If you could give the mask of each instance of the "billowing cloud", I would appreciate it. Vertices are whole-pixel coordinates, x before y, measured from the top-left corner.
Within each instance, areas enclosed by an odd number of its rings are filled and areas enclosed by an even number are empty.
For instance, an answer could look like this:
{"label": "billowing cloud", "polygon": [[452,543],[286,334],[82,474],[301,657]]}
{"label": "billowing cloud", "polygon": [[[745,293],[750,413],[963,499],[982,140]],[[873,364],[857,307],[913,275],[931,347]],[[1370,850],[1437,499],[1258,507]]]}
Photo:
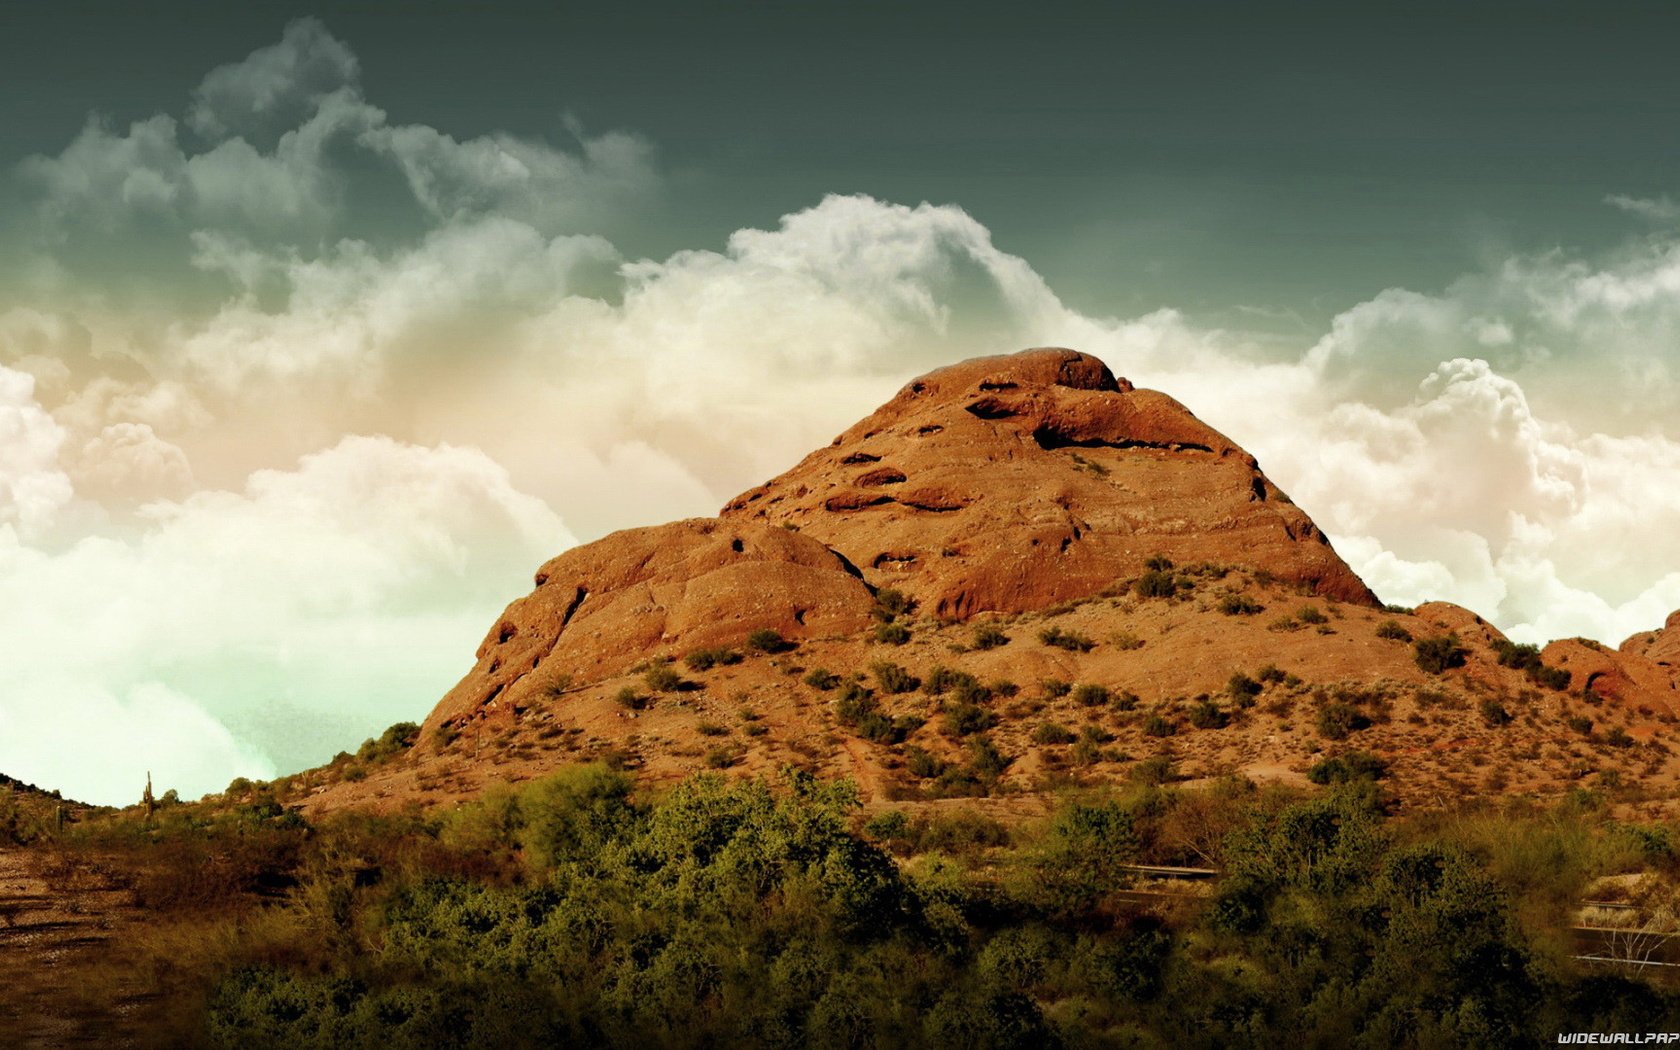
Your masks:
{"label": "billowing cloud", "polygon": [[387,724],[423,713],[470,661],[472,644],[511,593],[528,586],[531,567],[574,540],[543,503],[514,490],[504,470],[473,449],[409,446],[385,438],[351,437],[286,471],[256,471],[241,491],[209,491],[147,507],[148,526],[132,538],[90,537],[55,555],[9,542],[0,547],[0,680],[0,769],[98,801],[134,797],[149,768],[161,784],[193,794],[221,788],[233,775],[261,774],[319,761]]}
{"label": "billowing cloud", "polygon": [[187,121],[199,134],[215,139],[269,127],[291,128],[306,120],[315,101],[342,88],[354,86],[359,78],[359,63],[350,48],[332,36],[318,20],[308,17],[288,24],[279,43],[255,51],[241,61],[216,68],[195,89]]}
{"label": "billowing cloud", "polygon": [[0,537],[16,535],[15,529],[27,536],[43,531],[71,496],[71,485],[58,464],[58,453],[63,440],[63,431],[34,399],[34,381],[32,376],[0,366]]}

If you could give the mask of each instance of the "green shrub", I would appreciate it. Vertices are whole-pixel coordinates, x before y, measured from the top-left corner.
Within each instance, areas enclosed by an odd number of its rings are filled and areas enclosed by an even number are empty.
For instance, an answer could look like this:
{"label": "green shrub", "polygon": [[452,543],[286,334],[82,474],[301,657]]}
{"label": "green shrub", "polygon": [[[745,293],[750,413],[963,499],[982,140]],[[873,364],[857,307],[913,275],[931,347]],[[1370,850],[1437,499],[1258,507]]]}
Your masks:
{"label": "green shrub", "polygon": [[1590,736],[1594,727],[1594,723],[1592,719],[1582,716],[1571,716],[1566,719],[1567,726],[1574,731],[1586,736]]}
{"label": "green shrub", "polygon": [[889,622],[898,616],[910,612],[914,603],[910,598],[895,588],[878,589],[875,596],[877,615]]}
{"label": "green shrub", "polygon": [[981,650],[988,650],[1005,645],[1010,641],[1009,636],[995,625],[983,625],[976,630],[973,637],[972,647]]}
{"label": "green shrub", "polygon": [[1376,636],[1381,639],[1394,640],[1404,643],[1412,643],[1413,637],[1407,629],[1396,621],[1391,619],[1382,622],[1376,629]]}
{"label": "green shrub", "polygon": [[1044,698],[1052,700],[1067,696],[1073,689],[1072,684],[1066,681],[1057,679],[1046,679],[1040,682],[1040,688]]}
{"label": "green shrub", "polygon": [[1178,588],[1178,580],[1171,571],[1152,569],[1147,571],[1134,582],[1133,589],[1138,596],[1144,598],[1170,598],[1176,595]]}
{"label": "green shrub", "polygon": [[878,624],[873,635],[877,643],[895,645],[903,645],[911,639],[911,632],[901,624],[894,622]]}
{"label": "green shrub", "polygon": [[1607,745],[1617,748],[1624,748],[1631,747],[1636,741],[1621,727],[1614,727],[1605,734],[1604,740]]}
{"label": "green shrub", "polygon": [[1118,711],[1125,712],[1134,711],[1141,701],[1136,693],[1129,690],[1121,690],[1113,694],[1112,705]]}
{"label": "green shrub", "polygon": [[1245,595],[1234,593],[1228,593],[1221,597],[1218,607],[1220,612],[1229,616],[1258,614],[1264,610],[1264,606]]}
{"label": "green shrub", "polygon": [[633,686],[625,685],[615,695],[615,701],[619,706],[631,710],[639,710],[646,706],[648,699],[638,693]]}
{"label": "green shrub", "polygon": [[803,679],[806,684],[821,691],[830,691],[839,685],[840,679],[836,674],[823,668],[813,668]]}
{"label": "green shrub", "polygon": [[1414,644],[1414,658],[1418,666],[1428,673],[1439,674],[1464,665],[1468,652],[1460,643],[1456,634],[1417,639]]}
{"label": "green shrub", "polygon": [[885,661],[878,661],[873,664],[871,669],[878,685],[883,692],[890,694],[900,694],[915,691],[921,684],[921,680],[900,665]]}
{"label": "green shrub", "polygon": [[1177,730],[1176,725],[1159,714],[1150,714],[1143,723],[1142,730],[1146,735],[1154,737],[1165,737],[1175,735]]}
{"label": "green shrub", "polygon": [[726,726],[713,722],[707,721],[703,721],[697,724],[696,729],[701,735],[710,736],[724,736],[729,734],[730,730]]}
{"label": "green shrub", "polygon": [[1313,625],[1323,625],[1328,623],[1328,618],[1317,606],[1307,605],[1300,608],[1295,615],[1295,619],[1302,624]]}
{"label": "green shrub", "polygon": [[1355,707],[1343,701],[1332,701],[1319,708],[1316,720],[1316,727],[1319,735],[1331,740],[1343,740],[1354,732],[1367,728],[1370,724],[1369,719]]}
{"label": "green shrub", "polygon": [[747,637],[746,642],[749,647],[762,652],[775,654],[789,651],[795,648],[795,643],[784,638],[778,631],[768,628],[762,628],[752,631]]}
{"label": "green shrub", "polygon": [[725,647],[701,649],[690,652],[685,658],[685,663],[692,671],[701,672],[709,670],[715,667],[739,664],[743,658],[742,654],[736,650]]}
{"label": "green shrub", "polygon": [[942,695],[960,686],[967,684],[976,684],[977,680],[971,675],[938,664],[929,671],[923,682],[922,688],[925,693],[934,696]]}
{"label": "green shrub", "polygon": [[964,737],[987,730],[996,724],[996,716],[991,712],[975,704],[954,701],[945,703],[943,714],[943,724],[947,734],[956,737]]}
{"label": "green shrub", "polygon": [[1081,634],[1056,627],[1051,627],[1040,631],[1039,638],[1043,644],[1070,651],[1088,652],[1096,645],[1092,640]]}
{"label": "green shrub", "polygon": [[1486,724],[1492,727],[1503,727],[1513,721],[1513,715],[1497,700],[1489,698],[1481,701],[1479,708],[1481,716]]}
{"label": "green shrub", "polygon": [[1072,743],[1077,739],[1076,734],[1062,725],[1052,722],[1040,723],[1035,730],[1032,738],[1035,743],[1043,745],[1054,745]]}
{"label": "green shrub", "polygon": [[1229,715],[1223,710],[1208,700],[1202,700],[1192,706],[1189,713],[1189,719],[1193,727],[1200,729],[1218,729],[1225,728],[1229,723]]}
{"label": "green shrub", "polygon": [[894,809],[877,812],[865,822],[862,829],[865,835],[875,840],[903,840],[909,837],[911,824],[909,818],[903,810]]}
{"label": "green shrub", "polygon": [[1091,707],[1106,705],[1111,701],[1111,694],[1107,687],[1093,683],[1083,683],[1074,688],[1072,695],[1074,701],[1082,706]]}
{"label": "green shrub", "polygon": [[1118,649],[1124,651],[1130,651],[1138,649],[1144,646],[1145,642],[1134,633],[1123,631],[1119,631],[1110,636],[1111,643]]}
{"label": "green shrub", "polygon": [[1387,764],[1381,759],[1365,751],[1353,750],[1334,757],[1321,760],[1309,768],[1307,775],[1312,783],[1323,785],[1379,780],[1387,775]]}
{"label": "green shrub", "polygon": [[1262,692],[1264,687],[1261,682],[1241,672],[1237,672],[1232,674],[1228,681],[1226,691],[1231,698],[1239,701],[1256,697]]}
{"label": "green shrub", "polygon": [[947,770],[947,764],[924,749],[912,746],[905,751],[906,767],[911,774],[922,779],[931,779],[941,775]]}
{"label": "green shrub", "polygon": [[668,664],[658,664],[645,671],[643,677],[644,684],[651,690],[655,692],[667,692],[676,691],[684,687],[685,683],[681,675]]}

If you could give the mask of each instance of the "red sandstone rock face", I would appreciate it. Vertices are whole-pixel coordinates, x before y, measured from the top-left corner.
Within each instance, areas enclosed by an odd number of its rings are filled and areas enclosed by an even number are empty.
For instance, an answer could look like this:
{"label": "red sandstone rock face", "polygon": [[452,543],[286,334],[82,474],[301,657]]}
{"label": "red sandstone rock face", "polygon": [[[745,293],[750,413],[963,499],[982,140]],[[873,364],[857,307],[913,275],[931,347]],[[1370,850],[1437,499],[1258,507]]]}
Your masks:
{"label": "red sandstone rock face", "polygon": [[1213,562],[1264,570],[1339,600],[1375,605],[1374,595],[1340,559],[1310,519],[1262,474],[1255,459],[1170,397],[1117,380],[1100,360],[1071,350],[1045,349],[961,363],[914,380],[879,410],[779,477],[734,499],[722,511],[724,520],[790,524],[833,548],[859,567],[872,585],[899,587],[935,616],[961,620],[985,611],[1018,612],[1092,595],[1143,572],[1149,558],[1162,555],[1180,563]]}
{"label": "red sandstone rock face", "polygon": [[1666,669],[1671,676],[1680,681],[1680,610],[1669,616],[1664,627],[1659,630],[1639,633],[1631,637],[1620,646],[1621,652],[1644,658]]}
{"label": "red sandstone rock face", "polygon": [[616,674],[659,653],[678,655],[697,648],[739,643],[754,629],[771,628],[792,639],[858,632],[868,624],[875,601],[867,587],[843,560],[814,539],[759,523],[695,519],[654,527],[622,531],[554,557],[537,572],[535,591],[511,604],[480,646],[475,667],[447,694],[428,718],[427,727],[484,712],[513,711],[535,692],[550,690],[568,679],[580,683]]}

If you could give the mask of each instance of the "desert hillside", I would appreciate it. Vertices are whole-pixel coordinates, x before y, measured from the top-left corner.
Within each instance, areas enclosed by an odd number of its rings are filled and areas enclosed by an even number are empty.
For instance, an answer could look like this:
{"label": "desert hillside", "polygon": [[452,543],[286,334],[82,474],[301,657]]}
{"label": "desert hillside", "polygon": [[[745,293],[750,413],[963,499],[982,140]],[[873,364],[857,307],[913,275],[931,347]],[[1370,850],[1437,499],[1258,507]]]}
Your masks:
{"label": "desert hillside", "polygon": [[1445,804],[1460,796],[1560,792],[1588,777],[1628,786],[1671,782],[1677,770],[1667,737],[1680,711],[1680,616],[1614,650],[1577,638],[1536,649],[1513,644],[1472,612],[1446,604],[1386,609],[1251,455],[1165,394],[1135,388],[1095,358],[1069,350],[1045,349],[965,362],[911,381],[888,403],[780,476],[730,501],[719,516],[620,532],[553,558],[491,628],[472,668],[427,717],[416,746],[384,762],[345,760],[290,784],[312,809],[458,800],[496,781],[527,779],[565,762],[605,758],[663,782],[709,767],[759,773],[791,764],[825,776],[852,776],[870,801],[1034,795],[1066,784],[1167,776],[1191,780],[1228,774],[1301,783],[1355,752],[1385,764],[1393,790],[1408,802]]}

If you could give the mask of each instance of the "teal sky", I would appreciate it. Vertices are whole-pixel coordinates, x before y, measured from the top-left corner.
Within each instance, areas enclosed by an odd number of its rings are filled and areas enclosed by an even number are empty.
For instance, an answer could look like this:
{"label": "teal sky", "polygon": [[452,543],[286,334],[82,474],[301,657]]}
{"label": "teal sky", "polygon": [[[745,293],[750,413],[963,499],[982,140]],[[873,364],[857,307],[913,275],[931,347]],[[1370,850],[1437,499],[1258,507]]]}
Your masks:
{"label": "teal sky", "polygon": [[1318,328],[1330,315],[1389,286],[1428,290],[1504,251],[1600,247],[1626,235],[1631,222],[1605,208],[1606,195],[1661,196],[1676,183],[1680,8],[1663,3],[1334,4],[791,4],[363,3],[335,7],[289,3],[23,3],[0,11],[0,163],[61,150],[89,111],[121,123],[174,108],[208,68],[267,43],[290,18],[314,14],[357,51],[367,92],[399,122],[422,121],[460,138],[493,130],[564,140],[564,113],[594,132],[628,129],[652,140],[668,176],[661,197],[613,234],[627,254],[661,257],[681,247],[718,247],[734,228],[765,225],[829,192],[860,192],[899,202],[957,203],[986,222],[1001,248],[1027,258],[1076,307],[1121,315],[1168,303],[1223,322],[1237,306],[1265,310],[1282,327]]}

